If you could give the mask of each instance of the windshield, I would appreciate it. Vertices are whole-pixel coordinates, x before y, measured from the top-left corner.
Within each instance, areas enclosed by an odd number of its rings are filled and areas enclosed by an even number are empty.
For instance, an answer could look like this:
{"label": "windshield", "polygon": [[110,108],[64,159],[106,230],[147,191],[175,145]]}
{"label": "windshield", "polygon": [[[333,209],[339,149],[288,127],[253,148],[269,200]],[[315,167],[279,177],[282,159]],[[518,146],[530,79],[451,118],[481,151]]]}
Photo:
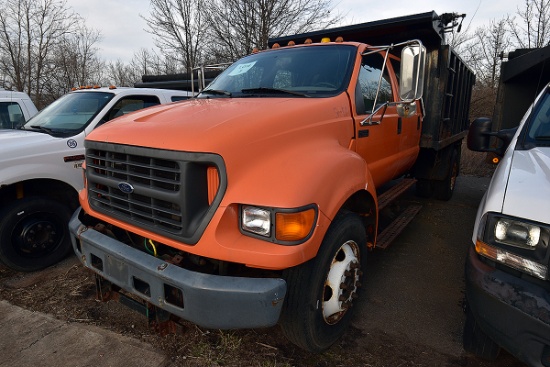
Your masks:
{"label": "windshield", "polygon": [[87,125],[106,104],[113,98],[114,94],[106,92],[81,92],[77,93],[70,93],[58,99],[44,109],[37,115],[26,123],[23,128],[27,130],[36,130],[48,133],[53,135],[57,134],[62,135],[73,135],[83,130]]}
{"label": "windshield", "polygon": [[541,97],[540,101],[535,108],[527,126],[524,137],[525,148],[529,148],[535,146],[550,146],[550,90],[547,90],[545,94]]}
{"label": "windshield", "polygon": [[250,97],[325,97],[337,95],[347,88],[355,59],[356,47],[349,45],[325,45],[276,49],[258,53],[242,58],[233,64],[221,74],[200,94],[199,98]]}

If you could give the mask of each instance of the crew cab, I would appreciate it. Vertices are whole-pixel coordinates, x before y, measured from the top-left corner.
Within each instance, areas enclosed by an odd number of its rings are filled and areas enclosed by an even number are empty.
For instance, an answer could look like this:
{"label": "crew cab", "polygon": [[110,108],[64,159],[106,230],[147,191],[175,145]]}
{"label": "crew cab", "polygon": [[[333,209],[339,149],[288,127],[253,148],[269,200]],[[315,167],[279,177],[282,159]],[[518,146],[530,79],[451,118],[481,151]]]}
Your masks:
{"label": "crew cab", "polygon": [[[161,89],[99,87],[80,89],[67,94],[51,104],[19,128],[0,130],[0,236],[0,262],[9,267],[21,271],[34,271],[56,263],[71,251],[71,243],[67,225],[71,214],[78,205],[77,193],[83,186],[81,166],[84,159],[84,138],[95,128],[115,118],[146,107],[189,98],[190,92],[165,90]],[[132,129],[140,128],[138,123]]]}
{"label": "crew cab", "polygon": [[[468,146],[471,150],[494,153],[502,157],[478,209],[472,240],[465,268],[467,312],[464,334],[464,346],[466,350],[488,359],[495,359],[502,347],[530,366],[550,366],[550,277],[549,273],[550,251],[550,84],[545,87],[525,114],[518,127],[495,132],[491,131],[491,120],[482,118],[473,121],[468,137]],[[496,147],[490,143],[493,136],[500,142]]]}
{"label": "crew cab", "polygon": [[[353,303],[359,293],[369,251],[386,246],[420,208],[413,205],[382,226],[382,210],[419,178],[424,195],[434,193],[442,199],[450,199],[458,170],[461,142],[466,133],[469,99],[474,75],[443,40],[446,18],[431,13],[291,36],[270,40],[271,48],[250,54],[232,64],[194,99],[175,105],[154,107],[120,119],[86,137],[85,189],[80,192],[81,209],[77,209],[70,222],[74,250],[81,262],[98,275],[98,294],[101,300],[116,298],[149,316],[160,330],[178,317],[208,328],[227,329],[265,327],[280,323],[286,336],[301,348],[317,352],[328,348],[344,333],[352,317]],[[376,40],[386,46],[372,46]]]}

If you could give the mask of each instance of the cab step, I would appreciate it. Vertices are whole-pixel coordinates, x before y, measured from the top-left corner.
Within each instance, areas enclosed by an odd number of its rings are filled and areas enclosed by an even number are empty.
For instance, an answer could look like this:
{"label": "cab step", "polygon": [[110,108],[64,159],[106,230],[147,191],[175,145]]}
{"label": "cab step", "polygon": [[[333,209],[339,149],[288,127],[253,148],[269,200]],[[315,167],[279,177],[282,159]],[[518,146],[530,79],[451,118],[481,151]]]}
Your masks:
{"label": "cab step", "polygon": [[411,187],[416,183],[416,179],[410,178],[405,178],[398,183],[393,186],[389,189],[378,196],[378,212],[382,211],[383,209]]}
{"label": "cab step", "polygon": [[378,235],[376,244],[376,248],[384,249],[388,247],[398,235],[399,235],[418,213],[423,206],[419,204],[411,204],[397,217]]}

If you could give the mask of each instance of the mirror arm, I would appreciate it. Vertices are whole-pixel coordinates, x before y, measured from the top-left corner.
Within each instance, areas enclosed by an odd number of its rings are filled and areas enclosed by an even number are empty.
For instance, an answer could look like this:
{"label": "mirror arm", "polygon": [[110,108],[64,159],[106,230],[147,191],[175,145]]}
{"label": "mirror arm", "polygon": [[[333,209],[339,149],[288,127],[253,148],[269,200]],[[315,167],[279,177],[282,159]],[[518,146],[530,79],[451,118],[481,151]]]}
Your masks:
{"label": "mirror arm", "polygon": [[[380,124],[380,121],[383,117],[384,116],[388,106],[390,105],[390,102],[385,102],[385,103],[381,105],[374,110],[363,120],[360,123],[361,126],[370,125],[376,125]],[[384,109],[381,116],[379,121],[372,121],[373,118],[375,114],[379,112],[382,109]]]}
{"label": "mirror arm", "polygon": [[377,89],[375,97],[373,104],[373,106],[376,106],[377,104],[379,94],[381,87],[381,83],[384,73],[386,66],[389,53],[388,51],[392,48],[393,48],[393,44],[386,50],[382,67],[382,71],[380,74]]}

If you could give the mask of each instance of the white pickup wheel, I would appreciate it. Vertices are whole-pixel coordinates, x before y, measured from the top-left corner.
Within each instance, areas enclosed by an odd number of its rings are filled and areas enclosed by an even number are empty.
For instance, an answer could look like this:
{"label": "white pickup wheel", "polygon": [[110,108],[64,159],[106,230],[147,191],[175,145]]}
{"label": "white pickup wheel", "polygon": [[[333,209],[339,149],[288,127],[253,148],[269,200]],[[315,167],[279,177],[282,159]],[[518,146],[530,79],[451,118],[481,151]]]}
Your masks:
{"label": "white pickup wheel", "polygon": [[52,265],[63,259],[70,252],[71,244],[68,227],[68,223],[72,214],[69,208],[49,198],[43,197],[28,197],[8,203],[0,212],[0,262],[15,270],[22,271],[36,271]]}

